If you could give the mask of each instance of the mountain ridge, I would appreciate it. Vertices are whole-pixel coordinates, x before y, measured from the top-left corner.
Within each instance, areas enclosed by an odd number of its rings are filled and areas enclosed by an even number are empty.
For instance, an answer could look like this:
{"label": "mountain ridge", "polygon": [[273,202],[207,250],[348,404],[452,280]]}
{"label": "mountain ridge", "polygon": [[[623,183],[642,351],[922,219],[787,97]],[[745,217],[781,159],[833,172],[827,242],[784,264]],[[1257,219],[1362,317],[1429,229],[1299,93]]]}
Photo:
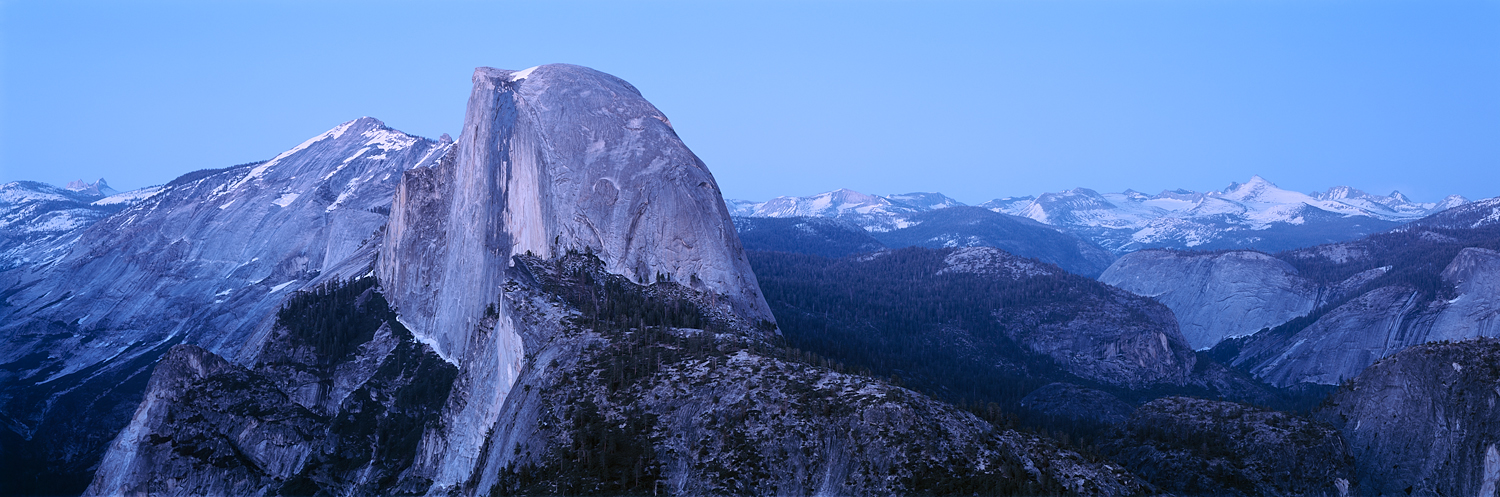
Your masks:
{"label": "mountain ridge", "polygon": [[[1246,248],[1274,251],[1348,240],[1383,230],[1470,202],[1461,196],[1451,195],[1438,202],[1417,203],[1396,190],[1384,197],[1341,185],[1309,194],[1284,190],[1258,175],[1243,183],[1234,182],[1220,191],[1165,190],[1153,196],[1130,190],[1119,193],[1102,193],[1084,187],[1032,196],[995,199],[978,205],[996,212],[1024,217],[1081,236],[1117,254],[1148,248],[1205,249]],[[880,196],[843,189],[805,197],[780,197],[764,202],[732,200],[726,202],[737,217],[827,217],[845,220],[875,233],[913,227],[912,215],[965,205],[939,193],[912,193]]]}

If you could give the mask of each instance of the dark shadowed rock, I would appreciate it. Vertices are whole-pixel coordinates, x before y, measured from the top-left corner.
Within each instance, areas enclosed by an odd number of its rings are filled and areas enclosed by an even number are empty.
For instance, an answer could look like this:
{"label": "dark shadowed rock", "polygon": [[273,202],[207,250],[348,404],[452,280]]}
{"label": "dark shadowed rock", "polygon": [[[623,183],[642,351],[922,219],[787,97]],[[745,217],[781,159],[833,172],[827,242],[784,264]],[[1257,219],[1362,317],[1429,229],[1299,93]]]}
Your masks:
{"label": "dark shadowed rock", "polygon": [[249,367],[231,363],[197,346],[175,346],[155,369],[145,397],[128,426],[116,437],[89,489],[87,495],[310,495],[327,486],[362,495],[380,494],[395,485],[414,460],[421,432],[439,422],[437,415],[456,375],[455,369],[419,343],[398,323],[370,277],[348,282],[333,282],[293,297],[278,314],[274,330]]}
{"label": "dark shadowed rock", "polygon": [[1118,424],[1128,419],[1136,407],[1106,392],[1067,383],[1053,383],[1033,391],[1021,400],[1020,406],[1040,415],[1061,420],[1106,425]]}
{"label": "dark shadowed rock", "polygon": [[886,247],[859,226],[834,218],[810,217],[776,218],[766,217],[735,217],[734,222],[744,248],[751,251],[770,251],[800,253],[833,258],[881,250]]}
{"label": "dark shadowed rock", "polygon": [[912,246],[933,248],[970,247],[994,247],[1019,256],[1035,258],[1058,266],[1070,272],[1094,278],[1114,261],[1114,255],[1092,243],[1073,235],[1025,218],[997,213],[981,207],[957,206],[913,214],[907,217],[910,226],[886,232],[871,233],[888,247],[897,248]]}
{"label": "dark shadowed rock", "polygon": [[194,345],[178,345],[165,355],[153,374],[147,392],[130,425],[119,435],[89,490],[89,495],[260,495],[279,487],[279,481],[293,476],[312,455],[311,436],[325,420],[293,402],[261,376]]}
{"label": "dark shadowed rock", "polygon": [[1346,495],[1355,483],[1353,463],[1348,447],[1332,427],[1286,413],[1256,408],[1236,403],[1176,397],[1155,400],[1137,409],[1115,439],[1104,446],[1103,451],[1165,491],[1187,495]]}
{"label": "dark shadowed rock", "polygon": [[[1007,405],[1035,388],[1070,376],[1104,384],[1131,387],[1185,384],[1197,358],[1179,335],[1170,311],[1158,303],[1061,270],[1055,266],[988,247],[933,249],[913,247],[839,259],[770,252],[754,252],[751,256],[790,344],[837,360],[874,368],[881,375],[898,374],[934,388],[987,392],[980,397],[1009,397]],[[1044,377],[1042,384],[1026,384]]]}

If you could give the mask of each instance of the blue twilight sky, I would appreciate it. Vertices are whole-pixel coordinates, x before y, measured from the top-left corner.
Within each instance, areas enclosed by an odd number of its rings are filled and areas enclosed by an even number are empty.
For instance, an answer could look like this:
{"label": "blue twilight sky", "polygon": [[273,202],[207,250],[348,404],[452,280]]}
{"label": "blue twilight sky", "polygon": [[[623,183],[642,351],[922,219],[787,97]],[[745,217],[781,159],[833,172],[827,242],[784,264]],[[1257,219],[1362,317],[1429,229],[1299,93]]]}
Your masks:
{"label": "blue twilight sky", "polygon": [[0,181],[27,179],[55,183],[102,177],[121,190],[163,183],[184,172],[266,159],[342,122],[368,114],[409,133],[433,137],[459,131],[474,66],[519,69],[552,61],[586,65],[627,79],[670,117],[682,138],[710,166],[728,198],[762,199],[848,188],[875,194],[938,190],[969,203],[1083,186],[1105,191],[1213,190],[1258,174],[1290,190],[1309,191],[1344,184],[1382,194],[1395,189],[1429,202],[1452,192],[1475,198],[1500,195],[1500,1],[1049,0],[966,2],[379,2],[360,1],[94,2],[0,0]]}

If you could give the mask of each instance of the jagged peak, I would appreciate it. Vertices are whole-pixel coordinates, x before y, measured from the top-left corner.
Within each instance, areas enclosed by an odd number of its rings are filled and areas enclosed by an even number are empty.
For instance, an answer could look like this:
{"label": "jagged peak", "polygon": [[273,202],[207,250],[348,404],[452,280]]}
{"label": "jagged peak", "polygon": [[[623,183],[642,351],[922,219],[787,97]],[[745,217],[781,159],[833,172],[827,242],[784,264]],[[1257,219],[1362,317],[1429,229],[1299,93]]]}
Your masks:
{"label": "jagged peak", "polygon": [[110,187],[105,179],[101,178],[92,183],[87,182],[82,179],[75,180],[70,182],[65,185],[64,189],[75,192],[90,195],[107,196],[119,193],[119,191]]}
{"label": "jagged peak", "polygon": [[1349,186],[1335,186],[1320,194],[1315,193],[1312,196],[1321,200],[1340,200],[1348,198],[1362,198],[1371,196],[1367,193]]}

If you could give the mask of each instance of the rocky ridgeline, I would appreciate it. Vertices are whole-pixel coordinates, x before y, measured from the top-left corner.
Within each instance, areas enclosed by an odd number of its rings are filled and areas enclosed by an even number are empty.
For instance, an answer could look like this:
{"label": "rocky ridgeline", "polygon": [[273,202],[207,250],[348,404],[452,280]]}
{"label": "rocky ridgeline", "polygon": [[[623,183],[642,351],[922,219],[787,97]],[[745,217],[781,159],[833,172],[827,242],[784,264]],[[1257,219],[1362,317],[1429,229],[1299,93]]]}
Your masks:
{"label": "rocky ridgeline", "polygon": [[1000,401],[1007,406],[1026,394],[1027,383],[1044,379],[1043,384],[1063,379],[1132,388],[1187,384],[1197,359],[1178,332],[1170,311],[1160,304],[1061,270],[1056,266],[993,248],[929,249],[912,247],[838,259],[774,252],[755,252],[750,256],[790,344],[854,366],[870,368],[878,374],[908,376],[939,392],[967,390],[985,402]]}

